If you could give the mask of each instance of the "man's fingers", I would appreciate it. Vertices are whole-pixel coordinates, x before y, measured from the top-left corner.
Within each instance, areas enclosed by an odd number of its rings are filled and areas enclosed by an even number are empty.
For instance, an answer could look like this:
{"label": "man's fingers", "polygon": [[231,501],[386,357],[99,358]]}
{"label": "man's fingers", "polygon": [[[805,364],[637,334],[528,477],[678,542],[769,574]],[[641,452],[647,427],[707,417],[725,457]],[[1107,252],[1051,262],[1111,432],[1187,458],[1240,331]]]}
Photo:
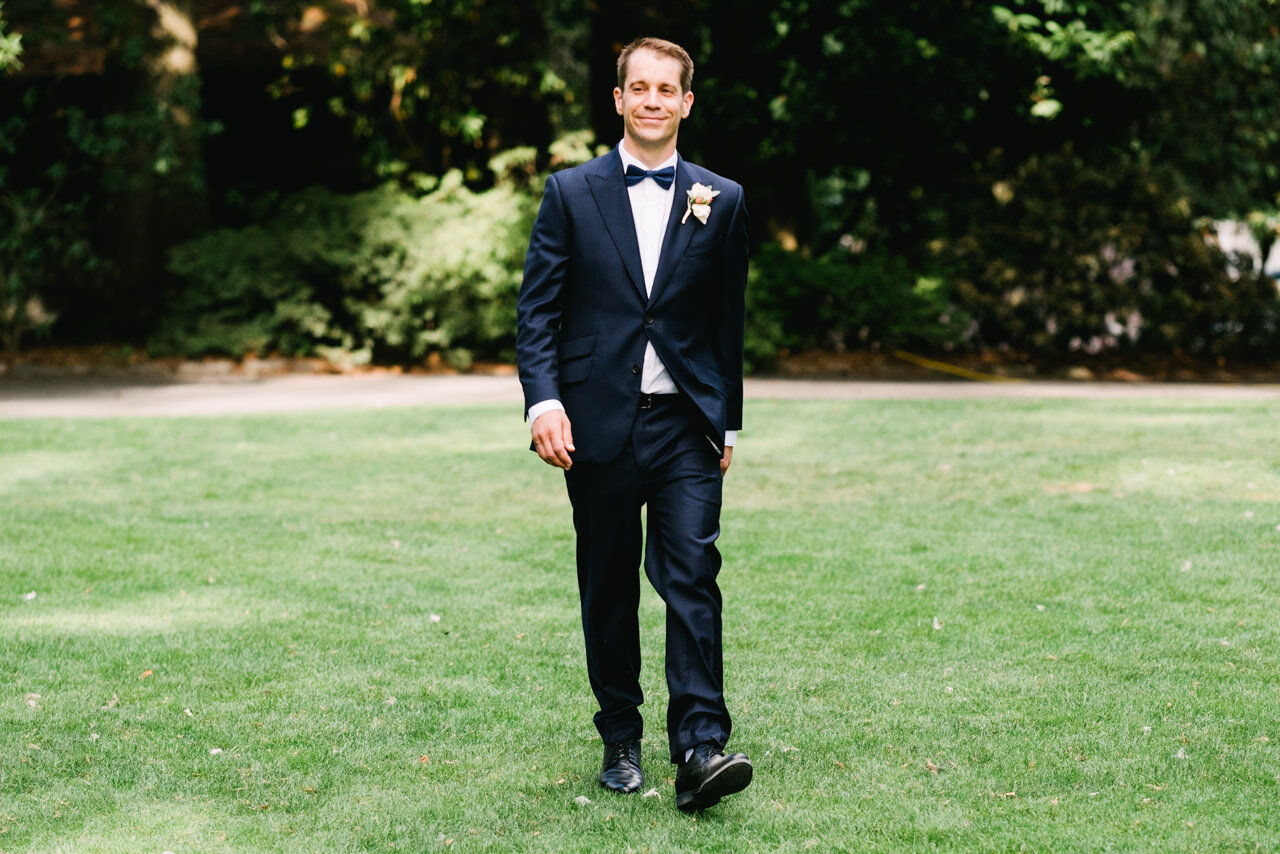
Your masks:
{"label": "man's fingers", "polygon": [[563,411],[553,410],[542,415],[531,425],[535,449],[541,458],[550,465],[567,470],[573,465],[570,453],[574,450],[569,420]]}

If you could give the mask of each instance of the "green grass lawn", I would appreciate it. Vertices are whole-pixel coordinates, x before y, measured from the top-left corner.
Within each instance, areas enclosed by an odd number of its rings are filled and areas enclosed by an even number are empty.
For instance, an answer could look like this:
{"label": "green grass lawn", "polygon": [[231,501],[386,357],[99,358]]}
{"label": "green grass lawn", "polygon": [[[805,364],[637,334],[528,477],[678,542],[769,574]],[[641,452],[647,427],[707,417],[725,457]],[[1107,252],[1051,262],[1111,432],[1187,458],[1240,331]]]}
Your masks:
{"label": "green grass lawn", "polygon": [[755,402],[727,486],[723,533],[727,692],[736,727],[732,748],[747,751],[757,768],[751,789],[696,817],[676,812],[663,730],[662,605],[650,589],[643,600],[649,797],[610,795],[596,786],[600,749],[582,655],[568,507],[561,476],[531,455],[517,407],[467,407],[242,418],[0,421],[0,851],[694,851],[793,850],[1280,851],[1280,432],[1273,404],[1182,402]]}

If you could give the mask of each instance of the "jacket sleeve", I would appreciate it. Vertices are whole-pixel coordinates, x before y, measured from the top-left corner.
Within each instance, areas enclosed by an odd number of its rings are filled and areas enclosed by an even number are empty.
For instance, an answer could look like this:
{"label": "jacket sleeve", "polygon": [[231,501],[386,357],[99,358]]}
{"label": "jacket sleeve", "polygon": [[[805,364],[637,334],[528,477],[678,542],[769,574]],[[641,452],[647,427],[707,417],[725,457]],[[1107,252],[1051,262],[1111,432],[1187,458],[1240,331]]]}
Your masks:
{"label": "jacket sleeve", "polygon": [[553,174],[547,180],[542,201],[532,231],[517,303],[517,327],[516,350],[519,375],[523,389],[526,418],[530,407],[540,402],[559,398],[559,387],[557,347],[570,254],[569,226],[559,185]]}
{"label": "jacket sleeve", "polygon": [[743,399],[743,349],[745,318],[745,292],[747,281],[749,244],[748,240],[748,219],[743,190],[739,185],[734,208],[725,239],[721,304],[718,315],[720,323],[716,332],[719,363],[723,366],[727,398],[727,430],[742,430]]}

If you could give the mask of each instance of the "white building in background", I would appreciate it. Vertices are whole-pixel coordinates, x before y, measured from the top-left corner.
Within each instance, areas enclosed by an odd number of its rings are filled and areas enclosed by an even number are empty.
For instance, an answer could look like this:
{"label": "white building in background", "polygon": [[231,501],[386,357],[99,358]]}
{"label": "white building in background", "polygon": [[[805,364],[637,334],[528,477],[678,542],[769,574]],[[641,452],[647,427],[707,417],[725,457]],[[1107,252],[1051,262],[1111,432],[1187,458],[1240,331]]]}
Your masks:
{"label": "white building in background", "polygon": [[[1224,220],[1215,222],[1216,240],[1219,247],[1228,254],[1239,254],[1253,259],[1255,269],[1262,269],[1268,276],[1280,280],[1280,238],[1273,244],[1268,258],[1264,260],[1261,256],[1261,246],[1253,234],[1248,224],[1238,221]],[[1231,268],[1232,276],[1238,276],[1238,270]]]}

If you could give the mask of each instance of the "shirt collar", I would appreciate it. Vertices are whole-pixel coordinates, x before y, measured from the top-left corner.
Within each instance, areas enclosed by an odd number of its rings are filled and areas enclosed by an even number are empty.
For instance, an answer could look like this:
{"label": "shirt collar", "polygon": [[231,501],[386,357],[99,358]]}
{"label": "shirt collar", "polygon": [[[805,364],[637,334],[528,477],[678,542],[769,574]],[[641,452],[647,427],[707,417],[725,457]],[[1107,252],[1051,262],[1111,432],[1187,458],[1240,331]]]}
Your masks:
{"label": "shirt collar", "polygon": [[[626,149],[624,141],[619,141],[618,150],[621,157],[624,172],[627,167],[633,165],[641,169],[648,170],[648,167],[636,158]],[[670,166],[676,167],[678,159],[678,152],[674,152],[669,159],[656,167],[654,171]]]}

